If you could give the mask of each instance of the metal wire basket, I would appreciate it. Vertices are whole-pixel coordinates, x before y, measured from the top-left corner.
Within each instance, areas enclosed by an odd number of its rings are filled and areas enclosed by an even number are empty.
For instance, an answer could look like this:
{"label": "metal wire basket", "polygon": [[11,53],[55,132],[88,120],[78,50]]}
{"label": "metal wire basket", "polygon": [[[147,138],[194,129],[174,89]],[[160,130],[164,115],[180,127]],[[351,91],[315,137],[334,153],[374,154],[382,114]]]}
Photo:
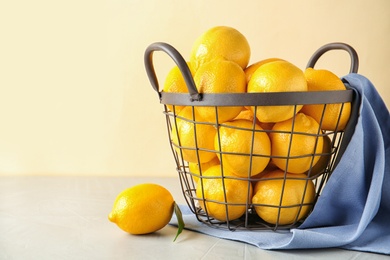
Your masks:
{"label": "metal wire basket", "polygon": [[[249,230],[276,230],[291,229],[300,225],[311,211],[348,144],[351,133],[349,125],[355,125],[357,116],[354,107],[354,92],[350,89],[334,91],[266,93],[227,93],[219,94],[199,93],[186,62],[177,50],[169,44],[159,42],[149,45],[145,52],[145,68],[153,89],[158,93],[160,103],[164,104],[164,109],[170,145],[176,164],[182,191],[187,204],[198,220],[212,227],[234,230],[240,229]],[[330,143],[330,150],[317,152],[316,147],[309,153],[297,156],[290,154],[290,147],[287,148],[288,154],[284,156],[277,156],[269,154],[256,153],[253,148],[255,135],[264,133],[268,135],[282,132],[290,136],[289,146],[291,146],[293,138],[297,136],[309,136],[315,140],[315,147],[321,138],[327,138]],[[326,107],[332,104],[341,104],[340,113],[333,130],[322,130],[322,117],[319,126],[315,133],[298,132],[293,129],[299,108],[303,105],[313,105],[323,104],[322,116],[324,116]],[[153,55],[154,51],[162,51],[169,55],[178,66],[184,78],[188,89],[188,93],[168,93],[159,90],[159,86],[153,63]],[[199,145],[200,135],[213,135],[218,141],[222,137],[221,129],[231,129],[251,133],[250,148],[249,152],[235,151],[223,151],[220,147],[206,148]],[[257,128],[256,112],[258,107],[265,106],[293,106],[292,129],[285,132],[271,128]],[[253,107],[253,119],[250,128],[242,128],[219,122],[219,107]],[[350,73],[356,73],[358,69],[358,57],[356,51],[350,46],[344,43],[331,43],[321,47],[313,54],[306,67],[313,67],[319,58],[326,52],[330,50],[340,49],[349,52],[351,59]],[[277,195],[276,203],[260,203],[253,200],[256,183],[273,181],[280,185],[280,191]],[[230,174],[227,170],[225,155],[245,157],[249,166],[247,176]],[[209,175],[203,170],[200,158],[203,153],[215,153],[218,159],[215,167],[219,167],[221,175]],[[180,120],[193,127],[193,146],[185,145],[181,143],[176,130]],[[295,175],[287,172],[289,161],[304,158],[309,160],[310,167],[303,174]],[[197,107],[212,107],[215,111],[215,121],[211,122],[197,121],[196,112]],[[267,178],[263,173],[276,166],[271,162],[276,159],[282,159],[286,164],[286,169],[280,170],[283,174],[277,178]],[[339,121],[343,108],[346,103],[351,103],[351,113],[347,127],[343,129],[339,129]],[[268,158],[270,162],[265,170],[254,176],[250,171],[255,166],[256,158]],[[300,182],[302,189],[294,195],[289,194],[286,189],[290,183],[296,181]],[[182,117],[177,112],[180,106],[190,107],[190,117]],[[218,186],[220,194],[213,197],[207,196],[206,187],[214,189]],[[270,212],[276,218],[271,221],[261,216],[258,211]],[[326,161],[321,169],[315,169],[316,163],[315,156]],[[306,202],[305,195],[310,192],[310,186],[314,187],[314,199]],[[294,203],[286,205],[283,201],[289,196],[299,196]],[[215,133],[202,133],[197,128],[202,125],[209,129],[215,129]],[[231,182],[240,182],[241,190],[238,194]],[[194,155],[195,161],[188,162],[185,154],[190,152]],[[282,221],[287,213],[291,216],[289,222]],[[237,203],[232,196],[245,197]],[[190,167],[191,162],[196,168]]]}

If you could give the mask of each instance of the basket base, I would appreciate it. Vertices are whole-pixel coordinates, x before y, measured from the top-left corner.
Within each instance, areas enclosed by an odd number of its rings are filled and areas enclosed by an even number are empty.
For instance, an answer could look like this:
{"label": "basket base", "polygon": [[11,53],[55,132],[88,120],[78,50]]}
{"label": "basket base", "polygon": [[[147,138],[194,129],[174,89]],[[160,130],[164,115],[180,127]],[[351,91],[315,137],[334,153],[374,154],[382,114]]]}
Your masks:
{"label": "basket base", "polygon": [[200,208],[196,208],[195,214],[198,221],[208,226],[219,229],[224,229],[232,231],[241,230],[245,231],[252,230],[268,230],[280,232],[288,231],[291,229],[299,227],[303,222],[303,220],[292,224],[284,225],[271,224],[266,222],[260,218],[252,208],[248,209],[248,212],[241,217],[235,220],[227,221],[220,221],[213,218],[209,216]]}

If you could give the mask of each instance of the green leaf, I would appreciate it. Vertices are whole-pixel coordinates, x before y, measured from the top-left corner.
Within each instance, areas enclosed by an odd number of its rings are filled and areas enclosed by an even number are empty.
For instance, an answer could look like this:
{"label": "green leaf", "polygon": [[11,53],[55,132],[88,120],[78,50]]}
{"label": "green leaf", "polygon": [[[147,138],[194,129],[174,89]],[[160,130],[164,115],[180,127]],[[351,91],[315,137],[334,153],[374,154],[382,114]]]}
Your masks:
{"label": "green leaf", "polygon": [[176,236],[173,241],[174,242],[176,241],[177,237],[178,237],[180,233],[181,235],[183,228],[184,230],[185,224],[182,217],[182,213],[179,207],[175,201],[174,204],[174,212],[176,216],[178,223],[178,228]]}

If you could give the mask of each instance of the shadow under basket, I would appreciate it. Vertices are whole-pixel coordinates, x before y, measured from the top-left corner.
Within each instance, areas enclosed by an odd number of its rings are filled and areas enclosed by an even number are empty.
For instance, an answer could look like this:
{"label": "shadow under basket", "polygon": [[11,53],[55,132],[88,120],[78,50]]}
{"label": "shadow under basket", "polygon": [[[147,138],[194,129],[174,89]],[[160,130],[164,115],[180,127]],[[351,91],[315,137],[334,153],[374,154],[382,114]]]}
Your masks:
{"label": "shadow under basket", "polygon": [[[354,103],[354,92],[346,86],[346,90],[334,91],[261,93],[226,93],[220,94],[198,93],[186,62],[177,50],[169,44],[158,42],[150,45],[145,52],[145,68],[152,86],[157,93],[160,101],[164,106],[169,142],[176,165],[182,192],[189,207],[199,221],[211,227],[232,230],[284,230],[298,227],[310,213],[347,146],[356,123],[357,113]],[[180,69],[188,89],[188,93],[170,93],[159,91],[159,86],[153,65],[153,55],[154,51],[162,51],[169,55]],[[306,105],[317,105],[322,107],[322,117],[317,122],[318,127],[310,132],[295,129],[301,108]],[[256,117],[264,107],[273,109],[286,108],[291,128],[280,130],[272,124],[261,123]],[[320,56],[329,50],[340,49],[349,52],[351,57],[350,73],[357,73],[358,59],[355,49],[344,43],[330,43],[317,50],[310,59],[307,67],[313,67]],[[258,135],[270,140],[270,149],[272,149],[272,136],[283,136],[286,140],[285,154],[281,155],[270,152],[258,152],[256,145]],[[246,143],[237,145],[248,149],[226,150],[221,144],[226,130],[230,132],[240,133],[248,137]],[[245,127],[229,123],[238,118],[226,122],[221,120],[222,108],[236,109],[247,113]],[[334,119],[334,127],[325,130],[323,124],[326,108],[336,104],[340,110]],[[294,139],[311,140],[312,150],[298,155],[294,155]],[[290,173],[289,166],[303,161],[308,168],[299,173]],[[198,110],[206,107],[213,116],[213,120],[199,120]],[[264,189],[269,186],[277,188],[268,194],[260,197],[273,197],[270,201],[255,200],[255,194],[267,194]],[[246,170],[246,174],[234,174],[234,168],[230,162],[232,158],[240,163],[238,168]],[[343,111],[350,112],[348,123],[342,126],[341,117]],[[265,164],[260,172],[253,172],[260,160]],[[180,127],[186,127],[190,136],[181,136]],[[278,175],[269,175],[268,172],[278,172]],[[180,112],[186,109],[185,116]],[[317,149],[321,146],[328,149]],[[210,140],[204,142],[205,137]]]}

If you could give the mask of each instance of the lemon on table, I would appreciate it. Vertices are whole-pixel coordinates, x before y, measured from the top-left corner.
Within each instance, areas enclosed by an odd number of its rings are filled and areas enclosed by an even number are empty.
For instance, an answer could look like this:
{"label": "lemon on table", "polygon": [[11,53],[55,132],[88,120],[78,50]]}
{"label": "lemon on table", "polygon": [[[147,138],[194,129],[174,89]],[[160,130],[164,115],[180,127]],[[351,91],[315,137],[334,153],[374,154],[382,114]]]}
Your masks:
{"label": "lemon on table", "polygon": [[279,169],[266,174],[255,184],[254,193],[252,200],[256,213],[265,221],[269,223],[282,225],[291,224],[300,220],[307,216],[311,209],[315,198],[315,188],[313,182],[310,180],[306,180],[306,175],[302,174],[295,174],[285,173]]}
{"label": "lemon on table", "polygon": [[[304,173],[317,163],[321,156],[320,154],[323,150],[324,139],[319,128],[319,125],[313,118],[302,113],[298,113],[294,118],[277,123],[274,125],[270,134],[272,155],[272,162],[281,169],[291,173]],[[318,154],[315,157],[314,154]]]}
{"label": "lemon on table", "polygon": [[[284,92],[297,91],[307,91],[307,83],[303,71],[288,61],[273,61],[261,65],[252,75],[249,81],[247,92],[250,93]],[[294,106],[263,106],[251,107],[259,121],[265,123],[273,123],[283,121],[293,117],[302,107],[302,105],[298,105],[294,111]]]}
{"label": "lemon on table", "polygon": [[[317,122],[321,122],[321,129],[333,131],[337,129],[338,130],[343,130],[346,126],[349,120],[351,112],[351,102],[343,103],[327,104],[324,113],[324,105],[320,104],[316,105],[306,105],[302,108],[302,112],[313,117]],[[319,70],[311,68],[307,68],[304,73],[308,86],[308,91],[318,91],[341,90],[347,90],[341,79],[329,70]]]}
{"label": "lemon on table", "polygon": [[167,225],[171,218],[174,210],[174,200],[170,192],[165,188],[157,184],[146,183],[142,184],[136,185],[121,192],[117,197],[115,201],[111,212],[108,217],[111,222],[116,223],[119,228],[131,234],[145,234],[154,232],[159,230]]}
{"label": "lemon on table", "polygon": [[217,26],[209,29],[197,38],[192,47],[190,57],[190,61],[195,71],[197,71],[201,65],[215,59],[223,59],[235,62],[243,69],[248,65],[250,57],[250,47],[248,42],[244,35],[236,29],[228,26]]}

